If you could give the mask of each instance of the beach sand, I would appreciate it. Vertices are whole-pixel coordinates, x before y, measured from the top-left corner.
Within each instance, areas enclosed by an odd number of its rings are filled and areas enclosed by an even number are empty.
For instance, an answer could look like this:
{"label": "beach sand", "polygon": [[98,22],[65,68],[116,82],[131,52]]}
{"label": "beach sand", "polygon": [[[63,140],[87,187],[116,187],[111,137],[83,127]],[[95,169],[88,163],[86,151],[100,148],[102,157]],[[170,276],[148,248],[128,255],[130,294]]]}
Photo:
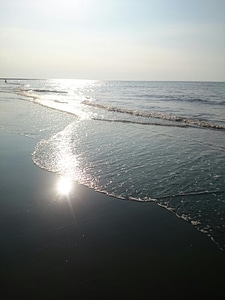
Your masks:
{"label": "beach sand", "polygon": [[190,224],[180,219],[170,212],[158,206],[154,203],[141,203],[116,199],[74,183],[73,190],[69,196],[59,195],[56,188],[60,176],[40,169],[32,163],[31,157],[36,141],[18,135],[0,132],[0,195],[1,207],[0,214],[1,232],[1,299],[59,299],[136,299],[163,299],[169,297],[173,299],[210,299],[224,292],[224,274],[225,260],[224,253],[205,235],[197,230]]}

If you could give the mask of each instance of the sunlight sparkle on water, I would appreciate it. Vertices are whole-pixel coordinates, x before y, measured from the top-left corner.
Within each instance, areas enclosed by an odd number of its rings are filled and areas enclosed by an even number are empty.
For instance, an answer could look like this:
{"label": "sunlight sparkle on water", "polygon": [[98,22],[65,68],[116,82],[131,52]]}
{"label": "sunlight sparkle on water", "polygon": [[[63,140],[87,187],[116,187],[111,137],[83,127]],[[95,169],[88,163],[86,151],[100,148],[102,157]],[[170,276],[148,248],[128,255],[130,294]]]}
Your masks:
{"label": "sunlight sparkle on water", "polygon": [[62,195],[68,195],[72,190],[72,182],[69,178],[63,177],[61,177],[58,182],[57,184],[57,188],[58,192]]}

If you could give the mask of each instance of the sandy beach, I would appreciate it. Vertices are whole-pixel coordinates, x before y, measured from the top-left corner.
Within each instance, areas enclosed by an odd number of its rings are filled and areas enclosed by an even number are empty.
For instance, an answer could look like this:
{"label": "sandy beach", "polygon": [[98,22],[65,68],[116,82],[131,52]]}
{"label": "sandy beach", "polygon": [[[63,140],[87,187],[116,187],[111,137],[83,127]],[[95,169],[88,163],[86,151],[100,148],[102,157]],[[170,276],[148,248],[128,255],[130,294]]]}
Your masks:
{"label": "sandy beach", "polygon": [[141,203],[116,199],[74,183],[72,191],[69,196],[59,195],[56,188],[60,176],[40,169],[33,164],[30,156],[37,141],[17,135],[0,131],[0,153],[1,237],[1,299],[13,299],[21,297],[25,299],[91,299],[95,297],[99,299],[163,299],[167,297],[174,299],[182,299],[186,297],[193,299],[203,299],[224,292],[223,276],[225,264],[224,253],[205,235],[197,230],[190,224],[178,218],[172,213],[158,206],[154,203]]}

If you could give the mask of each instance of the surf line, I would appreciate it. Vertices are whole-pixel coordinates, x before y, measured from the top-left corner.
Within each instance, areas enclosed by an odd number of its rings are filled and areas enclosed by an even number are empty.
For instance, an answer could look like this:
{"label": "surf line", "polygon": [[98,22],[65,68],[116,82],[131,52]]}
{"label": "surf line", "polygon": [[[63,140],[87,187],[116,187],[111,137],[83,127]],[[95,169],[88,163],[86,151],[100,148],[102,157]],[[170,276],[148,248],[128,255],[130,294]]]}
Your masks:
{"label": "surf line", "polygon": [[149,122],[145,122],[131,121],[127,120],[111,119],[92,118],[92,120],[108,122],[123,123],[133,124],[154,126],[161,126],[174,127],[178,127],[185,128],[190,127],[189,125],[185,124],[171,124],[165,123]]}
{"label": "surf line", "polygon": [[210,191],[206,190],[204,191],[196,191],[190,192],[184,193],[186,192],[181,192],[177,194],[167,195],[155,198],[155,199],[160,200],[160,199],[173,198],[180,197],[191,196],[195,196],[209,194],[215,195],[213,194],[223,193],[223,191],[216,190]]}
{"label": "surf line", "polygon": [[[196,191],[190,192],[184,193],[186,192],[181,192],[177,194],[168,195],[153,197],[152,198],[144,197],[144,199],[132,197],[132,196],[125,197],[119,199],[126,200],[135,201],[144,203],[149,202],[154,202],[158,204],[158,205],[162,205],[159,201],[165,199],[167,199],[181,197],[196,196],[210,194],[216,197],[216,194],[220,193],[224,193],[224,191],[215,190],[211,191],[210,191],[204,190],[206,191]],[[166,207],[166,209],[173,211],[173,209],[171,208]],[[117,196],[111,195],[112,196],[116,197]]]}
{"label": "surf line", "polygon": [[156,112],[140,111],[133,110],[120,108],[118,107],[110,106],[90,101],[86,100],[80,102],[85,105],[92,106],[102,109],[104,109],[108,111],[122,113],[137,116],[149,118],[153,118],[160,119],[168,121],[177,122],[183,122],[182,127],[184,123],[185,125],[200,128],[204,128],[220,130],[225,130],[225,125],[221,124],[216,124],[202,120],[198,119],[182,117],[183,116],[175,116],[173,115],[160,113]]}

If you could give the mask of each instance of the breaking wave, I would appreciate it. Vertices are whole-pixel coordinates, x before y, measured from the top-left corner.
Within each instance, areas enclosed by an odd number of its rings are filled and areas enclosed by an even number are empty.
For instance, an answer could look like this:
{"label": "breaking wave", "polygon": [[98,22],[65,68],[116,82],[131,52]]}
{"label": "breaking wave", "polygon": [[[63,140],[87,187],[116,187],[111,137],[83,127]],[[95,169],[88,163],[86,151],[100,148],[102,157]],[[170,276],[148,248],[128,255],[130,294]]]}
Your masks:
{"label": "breaking wave", "polygon": [[[83,100],[82,104],[90,106],[92,106],[112,112],[127,114],[140,117],[150,118],[154,118],[163,120],[176,122],[183,123],[190,126],[196,126],[201,128],[205,128],[221,130],[225,130],[225,125],[223,124],[217,124],[198,119],[190,118],[189,118],[167,114],[155,112],[145,111],[139,111],[130,109],[126,109],[108,105],[103,104],[87,100]],[[147,123],[141,123],[144,124],[149,124]],[[130,121],[126,121],[124,122],[128,122]],[[184,127],[186,126],[181,126]]]}
{"label": "breaking wave", "polygon": [[61,94],[68,94],[68,92],[66,91],[57,90],[43,89],[33,89],[31,90],[24,90],[27,91],[31,92],[34,91],[32,92],[46,93]]}
{"label": "breaking wave", "polygon": [[126,123],[142,125],[149,126],[163,126],[174,127],[178,127],[185,128],[189,126],[185,124],[177,124],[165,123],[149,122],[130,121],[130,120],[113,119],[94,118],[92,118],[92,120],[108,122],[109,122]]}

